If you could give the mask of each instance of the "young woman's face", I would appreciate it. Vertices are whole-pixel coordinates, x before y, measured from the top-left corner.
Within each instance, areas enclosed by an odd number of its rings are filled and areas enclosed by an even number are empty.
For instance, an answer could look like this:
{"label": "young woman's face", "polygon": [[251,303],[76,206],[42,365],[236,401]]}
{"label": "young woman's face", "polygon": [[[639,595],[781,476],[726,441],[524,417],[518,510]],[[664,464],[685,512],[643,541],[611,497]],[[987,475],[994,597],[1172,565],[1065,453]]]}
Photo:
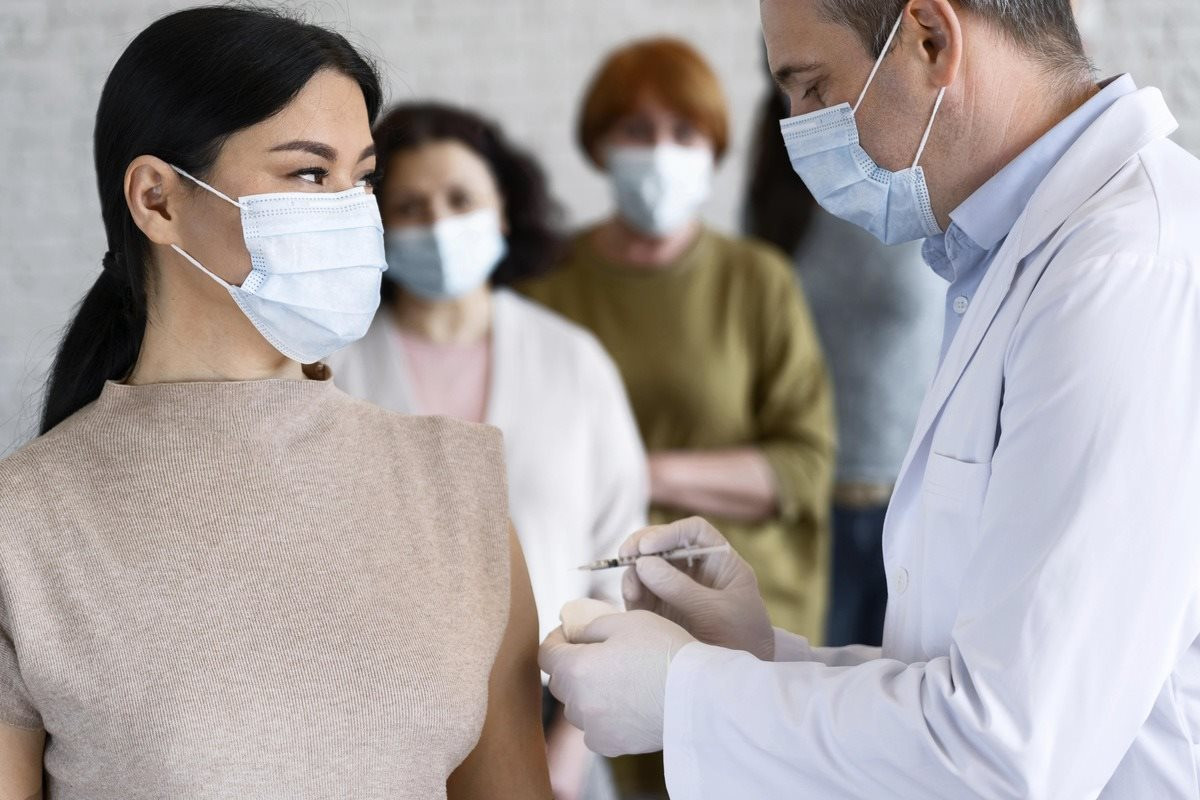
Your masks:
{"label": "young woman's face", "polygon": [[693,121],[669,108],[651,94],[642,94],[630,113],[617,119],[601,142],[601,153],[612,147],[653,147],[666,144],[673,144],[685,147],[700,147],[714,150],[712,138],[698,128]]}
{"label": "young woman's face", "polygon": [[[371,192],[376,168],[370,124],[361,87],[352,79],[331,69],[318,72],[286,107],[272,117],[228,137],[204,182],[233,198],[264,193],[291,192],[338,192],[361,185]],[[250,257],[243,239],[239,209],[181,177],[187,188],[179,209],[178,228],[181,246],[209,269],[231,284],[241,284],[250,271]],[[225,290],[201,275],[201,282],[222,295]]]}
{"label": "young woman's face", "polygon": [[428,227],[445,218],[493,208],[503,214],[503,199],[488,163],[471,148],[457,141],[447,140],[431,142],[393,155],[387,165],[386,178],[379,188],[381,214],[385,228]]}

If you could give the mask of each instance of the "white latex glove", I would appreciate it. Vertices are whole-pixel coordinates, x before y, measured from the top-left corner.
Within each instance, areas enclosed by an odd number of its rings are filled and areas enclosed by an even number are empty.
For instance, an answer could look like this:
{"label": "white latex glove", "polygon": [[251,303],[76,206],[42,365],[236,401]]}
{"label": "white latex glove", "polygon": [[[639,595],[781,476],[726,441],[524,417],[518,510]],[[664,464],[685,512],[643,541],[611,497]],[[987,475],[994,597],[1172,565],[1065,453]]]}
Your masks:
{"label": "white latex glove", "polygon": [[561,628],[555,629],[542,644],[539,653],[539,666],[551,676],[550,691],[563,703],[566,720],[585,732],[585,742],[592,751],[608,757],[662,751],[667,677],[670,663],[677,652],[696,640],[677,625],[650,612],[634,611],[604,616],[591,623],[579,638],[580,643],[568,642]]}
{"label": "white latex glove", "polygon": [[[765,661],[774,660],[775,634],[760,594],[753,569],[732,549],[728,552],[699,557],[689,569],[686,561],[668,561],[653,557],[642,557],[624,575],[623,590],[627,608],[649,610],[679,624],[701,642],[730,649],[746,651]],[[727,540],[708,522],[697,516],[669,524],[649,527],[636,533],[619,548],[620,556],[660,552],[685,547],[708,547],[728,544]]]}
{"label": "white latex glove", "polygon": [[602,616],[621,613],[620,609],[606,602],[591,598],[581,598],[569,602],[563,606],[560,612],[560,620],[565,637],[568,642],[576,643],[580,640],[584,632],[591,623]]}

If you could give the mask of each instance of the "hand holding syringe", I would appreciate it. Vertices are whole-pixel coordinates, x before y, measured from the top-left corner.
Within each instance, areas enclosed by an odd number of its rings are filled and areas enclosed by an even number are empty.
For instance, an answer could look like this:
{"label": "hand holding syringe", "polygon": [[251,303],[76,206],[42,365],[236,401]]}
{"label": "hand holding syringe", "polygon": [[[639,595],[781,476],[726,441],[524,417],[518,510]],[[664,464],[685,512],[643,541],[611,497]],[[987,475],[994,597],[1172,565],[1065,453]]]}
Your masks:
{"label": "hand holding syringe", "polygon": [[657,557],[669,561],[676,560],[686,560],[690,568],[694,559],[712,554],[730,552],[730,545],[725,544],[716,546],[704,547],[686,547],[655,553],[641,553],[636,555],[603,559],[577,567],[583,571],[595,571],[630,566],[634,565],[638,559],[645,557]]}

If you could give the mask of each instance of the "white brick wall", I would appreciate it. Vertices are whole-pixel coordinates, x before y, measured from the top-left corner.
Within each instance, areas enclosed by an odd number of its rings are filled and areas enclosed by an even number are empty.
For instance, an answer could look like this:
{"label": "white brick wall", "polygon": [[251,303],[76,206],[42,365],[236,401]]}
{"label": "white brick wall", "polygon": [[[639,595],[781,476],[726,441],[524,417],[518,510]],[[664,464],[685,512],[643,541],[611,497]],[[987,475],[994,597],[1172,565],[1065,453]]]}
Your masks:
{"label": "white brick wall", "polygon": [[[733,150],[722,172],[708,214],[719,227],[733,227],[744,178],[744,147],[757,103],[764,89],[756,7],[751,0],[348,0],[293,1],[285,4],[302,9],[315,21],[334,26],[365,46],[382,62],[391,99],[438,97],[462,103],[500,118],[513,136],[540,154],[574,220],[592,219],[607,208],[606,186],[586,165],[573,146],[573,123],[579,91],[604,51],[631,37],[669,31],[697,43],[715,65],[728,89],[737,126]],[[105,246],[95,195],[90,136],[97,99],[107,71],[128,41],[154,16],[192,4],[175,0],[4,0],[0,5],[0,151],[3,155],[0,207],[0,381],[0,455],[30,436],[36,425],[40,387],[61,325],[98,270]],[[1098,23],[1088,28],[1102,67],[1131,69],[1140,82],[1161,85],[1185,128],[1177,140],[1200,153],[1200,0],[1081,0]]]}
{"label": "white brick wall", "polygon": [[1181,125],[1173,139],[1194,153],[1200,154],[1200,0],[1079,0],[1080,25],[1090,51],[1102,75],[1107,76],[1129,71],[1139,85],[1159,87]]}

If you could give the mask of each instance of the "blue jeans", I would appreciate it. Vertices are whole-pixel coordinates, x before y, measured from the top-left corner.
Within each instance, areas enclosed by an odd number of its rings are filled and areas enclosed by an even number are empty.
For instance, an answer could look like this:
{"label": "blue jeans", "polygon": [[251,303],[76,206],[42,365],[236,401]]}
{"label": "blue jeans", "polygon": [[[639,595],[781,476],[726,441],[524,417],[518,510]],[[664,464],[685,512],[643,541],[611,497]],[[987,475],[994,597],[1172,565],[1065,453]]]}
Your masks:
{"label": "blue jeans", "polygon": [[831,593],[826,632],[826,644],[833,647],[854,644],[879,645],[882,640],[883,625],[887,599],[887,589],[882,550],[882,536],[886,506],[866,508],[844,508],[834,505],[832,518],[833,540],[833,568]]}

